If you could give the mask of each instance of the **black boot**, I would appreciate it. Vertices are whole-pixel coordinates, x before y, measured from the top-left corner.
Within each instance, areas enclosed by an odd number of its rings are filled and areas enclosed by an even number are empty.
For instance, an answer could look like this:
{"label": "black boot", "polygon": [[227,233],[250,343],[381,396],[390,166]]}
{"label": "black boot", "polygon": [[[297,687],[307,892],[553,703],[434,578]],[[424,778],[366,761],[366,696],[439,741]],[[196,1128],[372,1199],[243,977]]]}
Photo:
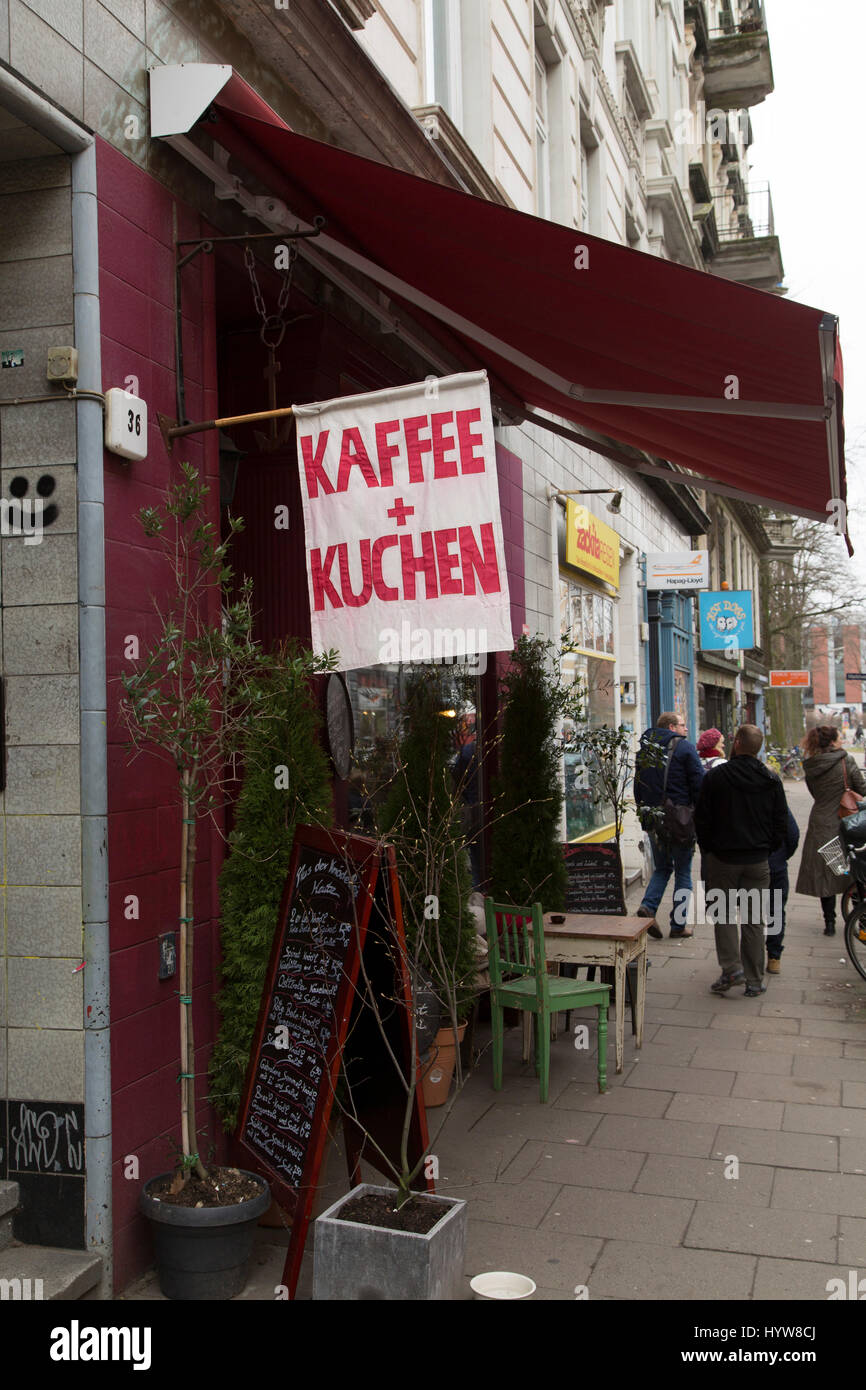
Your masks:
{"label": "black boot", "polygon": [[835,924],[836,918],[836,901],[835,896],[829,896],[827,897],[822,897],[821,901],[825,925],[824,930],[824,935],[829,936],[835,935],[836,928]]}

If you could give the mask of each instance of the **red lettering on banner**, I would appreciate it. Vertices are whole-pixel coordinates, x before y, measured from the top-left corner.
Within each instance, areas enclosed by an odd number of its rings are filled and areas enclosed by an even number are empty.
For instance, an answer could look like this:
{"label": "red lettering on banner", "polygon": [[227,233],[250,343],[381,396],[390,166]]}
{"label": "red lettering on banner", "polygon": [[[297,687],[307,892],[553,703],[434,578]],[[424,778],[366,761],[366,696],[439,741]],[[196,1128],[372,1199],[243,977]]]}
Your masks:
{"label": "red lettering on banner", "polygon": [[365,538],[359,542],[362,577],[362,590],[356,595],[352,589],[348,560],[348,546],[343,542],[339,547],[339,562],[341,589],[344,603],[349,607],[363,607],[369,602],[372,590],[371,541]]}
{"label": "red lettering on banner", "polygon": [[376,596],[384,601],[399,601],[399,590],[395,587],[389,586],[385,583],[382,571],[382,556],[385,550],[399,544],[399,538],[396,534],[379,538],[373,543],[372,552],[372,572],[373,584]]}
{"label": "red lettering on banner", "polygon": [[474,595],[476,591],[475,582],[476,574],[485,594],[498,592],[502,589],[497,562],[493,524],[488,522],[481,525],[480,530],[484,557],[480,553],[471,527],[460,527],[458,534],[461,564],[463,576],[463,592],[468,595]]}
{"label": "red lettering on banner", "polygon": [[438,412],[431,415],[431,430],[434,467],[434,478],[457,476],[458,468],[456,457],[446,459],[445,455],[455,449],[455,441],[453,435],[443,436],[443,427],[447,421],[453,423],[454,417],[454,412]]}
{"label": "red lettering on banner", "polygon": [[449,547],[457,545],[457,531],[455,527],[438,531],[434,533],[436,554],[438,566],[440,594],[445,595],[462,593],[463,589],[461,581],[452,577],[451,572],[460,565],[460,556],[450,551]]}
{"label": "red lettering on banner", "polygon": [[[481,408],[456,411],[456,424],[460,451],[461,471],[464,475],[484,472],[483,442],[480,436],[472,434],[469,425],[481,419]],[[475,449],[483,451],[476,453]]]}
{"label": "red lettering on banner", "polygon": [[341,453],[337,483],[337,493],[347,490],[350,470],[354,466],[359,467],[368,487],[379,487],[379,481],[369,459],[362,438],[360,429],[353,427],[343,430]]}
{"label": "red lettering on banner", "polygon": [[324,495],[335,493],[335,489],[324,469],[322,461],[329,436],[329,430],[324,430],[319,437],[315,453],[312,450],[312,436],[302,436],[300,440],[306,478],[308,496],[314,500],[318,495],[318,483],[321,482]]}
{"label": "red lettering on banner", "polygon": [[420,439],[420,431],[429,425],[429,416],[418,416],[405,419],[403,425],[406,442],[410,482],[423,482],[424,478],[422,456],[432,450],[432,439]]}
{"label": "red lettering on banner", "polygon": [[389,487],[393,485],[393,466],[392,461],[399,453],[399,445],[389,443],[388,436],[400,427],[400,420],[392,420],[385,422],[378,422],[375,426],[375,436],[378,462],[380,473],[380,486]]}
{"label": "red lettering on banner", "polygon": [[[323,565],[320,549],[312,549],[310,555],[311,575],[314,599],[314,611],[321,611],[325,606],[325,599],[328,598],[333,608],[343,607],[342,601],[330,578],[330,572],[338,549],[337,545],[328,547]],[[346,548],[344,543],[338,548],[344,552]]]}
{"label": "red lettering on banner", "polygon": [[403,591],[404,599],[414,599],[416,595],[416,572],[423,569],[425,581],[425,597],[429,599],[438,597],[437,575],[434,548],[433,533],[428,531],[421,534],[422,555],[418,556],[414,555],[412,535],[401,535],[400,540]]}

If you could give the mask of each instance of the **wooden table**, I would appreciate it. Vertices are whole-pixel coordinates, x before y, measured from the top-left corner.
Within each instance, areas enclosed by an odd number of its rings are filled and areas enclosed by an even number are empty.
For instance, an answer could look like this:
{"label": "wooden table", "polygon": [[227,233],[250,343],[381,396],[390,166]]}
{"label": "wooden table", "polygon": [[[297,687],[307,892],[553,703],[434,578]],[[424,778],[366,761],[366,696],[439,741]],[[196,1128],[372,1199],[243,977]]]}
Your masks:
{"label": "wooden table", "polygon": [[639,1049],[642,1045],[645,1004],[648,917],[566,914],[563,923],[553,923],[549,912],[543,916],[546,959],[551,962],[613,967],[615,974],[616,1037],[616,1073],[622,1072],[624,1058],[625,990],[627,966],[634,960],[637,964],[637,983],[635,1003],[635,1044]]}

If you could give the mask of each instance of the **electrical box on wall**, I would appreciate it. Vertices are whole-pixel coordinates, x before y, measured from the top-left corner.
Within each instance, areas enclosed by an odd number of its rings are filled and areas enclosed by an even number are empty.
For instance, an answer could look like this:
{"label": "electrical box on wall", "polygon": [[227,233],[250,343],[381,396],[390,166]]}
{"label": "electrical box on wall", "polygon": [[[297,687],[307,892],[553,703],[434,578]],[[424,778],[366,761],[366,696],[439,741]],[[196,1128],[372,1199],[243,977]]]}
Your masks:
{"label": "electrical box on wall", "polygon": [[46,376],[49,381],[56,381],[74,384],[78,379],[78,350],[71,345],[49,348],[47,356]]}
{"label": "electrical box on wall", "polygon": [[109,451],[131,460],[140,461],[146,458],[148,450],[148,408],[145,400],[121,388],[111,388],[105,394],[105,446]]}
{"label": "electrical box on wall", "polygon": [[639,636],[641,642],[649,642],[649,625],[646,621],[639,624]]}
{"label": "electrical box on wall", "polygon": [[637,685],[636,680],[632,679],[622,681],[620,686],[621,696],[621,704],[624,706],[634,706],[637,702]]}

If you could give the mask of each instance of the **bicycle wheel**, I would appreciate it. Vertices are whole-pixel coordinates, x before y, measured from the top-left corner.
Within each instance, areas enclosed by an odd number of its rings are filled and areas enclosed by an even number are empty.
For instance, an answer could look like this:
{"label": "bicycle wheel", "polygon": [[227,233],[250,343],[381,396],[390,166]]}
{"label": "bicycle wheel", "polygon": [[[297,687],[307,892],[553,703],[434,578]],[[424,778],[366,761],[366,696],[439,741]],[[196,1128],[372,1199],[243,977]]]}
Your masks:
{"label": "bicycle wheel", "polygon": [[866,902],[860,902],[845,920],[844,932],[846,948],[853,964],[862,978],[866,979]]}

